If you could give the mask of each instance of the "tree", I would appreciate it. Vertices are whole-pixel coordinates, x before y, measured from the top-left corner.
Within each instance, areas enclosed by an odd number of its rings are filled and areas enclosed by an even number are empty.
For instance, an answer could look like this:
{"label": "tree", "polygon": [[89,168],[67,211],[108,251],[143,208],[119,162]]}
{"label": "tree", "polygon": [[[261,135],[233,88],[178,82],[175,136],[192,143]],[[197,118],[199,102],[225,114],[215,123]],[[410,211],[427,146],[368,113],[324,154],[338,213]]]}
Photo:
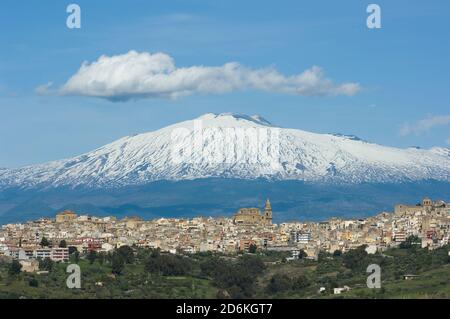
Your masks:
{"label": "tree", "polygon": [[300,290],[309,286],[310,284],[310,282],[306,276],[302,275],[299,276],[293,280],[293,288],[296,289]]}
{"label": "tree", "polygon": [[255,289],[255,283],[258,275],[263,271],[264,263],[260,264],[261,258],[254,255],[243,255],[237,262],[224,259],[214,258],[214,261],[201,265],[202,273],[207,273],[212,279],[213,284],[220,289],[225,291],[233,298],[250,298],[254,295]]}
{"label": "tree", "polygon": [[133,263],[135,258],[133,249],[130,247],[126,245],[124,245],[117,249],[117,253],[123,258],[124,262],[128,264],[132,264]]}
{"label": "tree", "polygon": [[36,280],[38,279],[32,278],[29,280],[29,286],[32,287],[37,287],[39,286],[39,282]]}
{"label": "tree", "polygon": [[105,254],[104,252],[100,252],[97,256],[97,259],[100,265],[103,265],[105,260]]}
{"label": "tree", "polygon": [[78,251],[77,247],[73,246],[69,246],[68,249],[69,255],[71,255]]}
{"label": "tree", "polygon": [[123,273],[124,267],[124,262],[121,256],[116,253],[114,253],[111,258],[112,258],[112,273],[116,275],[120,275]]}
{"label": "tree", "polygon": [[266,267],[264,263],[260,257],[259,256],[251,255],[245,255],[238,259],[238,264],[241,268],[246,269],[255,277],[259,275],[264,271]]}
{"label": "tree", "polygon": [[92,264],[95,262],[95,261],[97,257],[97,252],[93,250],[90,250],[87,255],[87,258],[91,265]]}
{"label": "tree", "polygon": [[54,262],[49,258],[45,258],[45,259],[39,261],[39,268],[46,271],[52,271],[54,266]]}
{"label": "tree", "polygon": [[340,250],[335,250],[333,253],[333,257],[338,257],[342,255],[342,251]]}
{"label": "tree", "polygon": [[302,249],[299,251],[298,258],[301,259],[306,258],[308,256],[306,252]]}
{"label": "tree", "polygon": [[367,256],[366,247],[368,246],[364,245],[362,245],[354,249],[350,250],[344,254],[343,255],[343,259],[345,267],[354,270],[358,268],[361,268],[363,264],[364,265],[365,261],[364,261]]}
{"label": "tree", "polygon": [[61,248],[67,248],[67,243],[64,239],[60,241],[59,246]]}
{"label": "tree", "polygon": [[219,258],[215,257],[209,257],[200,264],[201,275],[205,277],[212,277],[218,269],[219,269],[222,262]]}
{"label": "tree", "polygon": [[19,261],[15,260],[14,259],[10,266],[9,271],[10,274],[12,275],[16,275],[20,273],[22,268],[22,266]]}
{"label": "tree", "polygon": [[257,250],[257,246],[255,244],[251,244],[248,249],[249,253],[253,253],[252,254],[256,253]]}
{"label": "tree", "polygon": [[320,250],[317,257],[319,263],[325,261],[331,257],[331,254],[323,250]]}
{"label": "tree", "polygon": [[151,273],[159,273],[165,276],[179,276],[187,274],[192,270],[192,264],[189,258],[177,255],[159,254],[159,252],[154,254],[148,258],[145,264],[145,270]]}
{"label": "tree", "polygon": [[403,249],[407,249],[414,248],[421,244],[421,239],[417,236],[413,235],[406,237],[406,240],[399,245],[399,248]]}
{"label": "tree", "polygon": [[74,257],[75,264],[76,263],[78,263],[80,259],[80,253],[76,250],[73,255]]}
{"label": "tree", "polygon": [[288,290],[292,288],[292,282],[290,278],[287,275],[283,274],[276,274],[274,275],[273,275],[267,287],[267,290],[271,293],[275,293],[282,292]]}
{"label": "tree", "polygon": [[43,237],[40,243],[41,247],[49,247],[50,245],[50,244],[46,237]]}

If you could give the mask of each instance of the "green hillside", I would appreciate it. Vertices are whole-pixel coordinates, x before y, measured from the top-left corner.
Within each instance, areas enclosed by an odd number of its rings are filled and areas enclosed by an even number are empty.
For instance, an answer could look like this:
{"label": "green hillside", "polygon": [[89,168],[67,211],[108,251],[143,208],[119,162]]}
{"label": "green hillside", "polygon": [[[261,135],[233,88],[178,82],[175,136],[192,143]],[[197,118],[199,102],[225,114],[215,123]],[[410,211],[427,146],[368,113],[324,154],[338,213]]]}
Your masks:
{"label": "green hillside", "polygon": [[[449,246],[430,251],[411,245],[405,245],[400,249],[391,249],[382,254],[368,255],[363,246],[342,254],[338,252],[332,254],[320,253],[318,261],[303,259],[292,261],[286,261],[287,253],[263,252],[230,256],[209,253],[190,255],[175,255],[162,253],[157,250],[145,249],[125,246],[111,253],[91,253],[82,257],[75,253],[71,255],[71,263],[77,263],[81,269],[81,289],[69,289],[66,285],[67,276],[66,270],[67,264],[59,264],[46,260],[40,261],[40,269],[49,272],[40,274],[20,272],[17,261],[13,263],[5,258],[0,259],[0,298],[184,298],[443,298],[450,298],[450,273]],[[378,264],[381,268],[381,289],[370,289],[366,287],[367,269],[369,264]],[[347,286],[351,289],[338,295],[333,294],[333,288]],[[404,280],[404,274],[412,274],[418,276],[411,280]],[[319,293],[321,286],[325,290]]]}

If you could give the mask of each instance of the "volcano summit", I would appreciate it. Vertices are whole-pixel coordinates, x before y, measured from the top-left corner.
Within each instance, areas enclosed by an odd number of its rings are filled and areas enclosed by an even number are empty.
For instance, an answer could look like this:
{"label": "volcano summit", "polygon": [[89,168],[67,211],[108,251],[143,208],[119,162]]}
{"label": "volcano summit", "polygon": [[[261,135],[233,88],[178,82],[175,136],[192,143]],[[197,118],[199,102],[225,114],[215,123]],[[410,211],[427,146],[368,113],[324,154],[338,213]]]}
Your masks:
{"label": "volcano summit", "polygon": [[415,148],[401,149],[373,144],[351,136],[313,133],[295,129],[287,129],[274,126],[261,117],[232,114],[206,114],[196,119],[175,124],[156,131],[125,137],[95,150],[76,157],[42,164],[13,169],[0,170],[0,188],[4,189],[9,187],[30,188],[67,187],[110,188],[134,185],[142,185],[161,180],[179,181],[206,178],[231,178],[251,180],[261,178],[269,180],[298,180],[307,182],[346,183],[352,184],[370,182],[385,183],[426,180],[450,181],[450,150],[445,148],[433,148],[425,150]]}

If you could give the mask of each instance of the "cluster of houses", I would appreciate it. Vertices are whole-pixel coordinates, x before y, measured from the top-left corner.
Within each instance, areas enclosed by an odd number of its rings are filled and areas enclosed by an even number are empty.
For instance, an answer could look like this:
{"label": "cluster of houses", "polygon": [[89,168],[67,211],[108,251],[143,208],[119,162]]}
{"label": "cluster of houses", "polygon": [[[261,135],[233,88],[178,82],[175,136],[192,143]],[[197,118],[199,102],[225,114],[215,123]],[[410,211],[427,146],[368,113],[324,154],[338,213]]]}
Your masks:
{"label": "cluster of houses", "polygon": [[333,218],[327,221],[316,223],[290,223],[280,225],[285,233],[290,232],[290,245],[304,250],[308,256],[316,256],[321,249],[332,253],[338,250],[342,252],[367,244],[366,252],[371,253],[384,250],[390,247],[397,247],[411,236],[416,236],[420,241],[422,248],[434,249],[449,244],[450,230],[450,205],[442,201],[434,202],[425,197],[422,202],[414,206],[404,205],[396,205],[393,213],[383,212],[375,216],[364,219],[348,220]]}
{"label": "cluster of houses", "polygon": [[[3,225],[0,229],[0,257],[22,260],[24,269],[32,269],[29,261],[48,258],[56,262],[68,262],[70,250],[86,253],[90,251],[108,252],[123,245],[154,248],[173,253],[191,253],[213,251],[231,254],[252,249],[282,250],[292,252],[292,259],[298,258],[300,249],[306,253],[307,258],[316,259],[320,250],[331,252],[339,251],[343,252],[365,244],[369,253],[397,246],[413,235],[420,237],[422,247],[433,249],[449,243],[450,227],[450,205],[442,201],[434,202],[426,198],[419,204],[413,206],[397,205],[393,213],[384,212],[372,217],[364,219],[348,220],[335,218],[321,222],[296,222],[272,224],[272,209],[268,200],[262,213],[256,208],[240,209],[233,218],[214,217],[199,217],[191,219],[171,218],[162,218],[146,221],[138,217],[128,217],[119,220],[114,217],[97,217],[77,214],[70,211],[61,212],[53,219],[47,218],[21,223]],[[41,245],[43,237],[49,242],[48,248]]]}

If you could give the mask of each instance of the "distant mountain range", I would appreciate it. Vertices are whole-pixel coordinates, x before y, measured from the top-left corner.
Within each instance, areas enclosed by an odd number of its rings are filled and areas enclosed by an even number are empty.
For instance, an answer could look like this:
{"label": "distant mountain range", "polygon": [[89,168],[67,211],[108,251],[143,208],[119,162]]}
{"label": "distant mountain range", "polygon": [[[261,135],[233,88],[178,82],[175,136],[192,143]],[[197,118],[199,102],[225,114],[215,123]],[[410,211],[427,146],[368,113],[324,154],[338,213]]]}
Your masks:
{"label": "distant mountain range", "polygon": [[261,117],[227,113],[223,114],[206,114],[196,119],[175,124],[156,131],[125,137],[95,150],[73,158],[13,169],[0,169],[0,221],[22,219],[26,216],[48,215],[59,209],[68,207],[100,214],[113,214],[142,213],[151,216],[169,215],[230,214],[241,205],[255,205],[271,194],[275,209],[278,202],[282,218],[301,216],[317,217],[329,214],[364,214],[387,208],[398,200],[420,200],[420,194],[450,198],[450,150],[446,148],[419,149],[415,148],[400,149],[370,143],[351,135],[314,133],[277,127]]}

